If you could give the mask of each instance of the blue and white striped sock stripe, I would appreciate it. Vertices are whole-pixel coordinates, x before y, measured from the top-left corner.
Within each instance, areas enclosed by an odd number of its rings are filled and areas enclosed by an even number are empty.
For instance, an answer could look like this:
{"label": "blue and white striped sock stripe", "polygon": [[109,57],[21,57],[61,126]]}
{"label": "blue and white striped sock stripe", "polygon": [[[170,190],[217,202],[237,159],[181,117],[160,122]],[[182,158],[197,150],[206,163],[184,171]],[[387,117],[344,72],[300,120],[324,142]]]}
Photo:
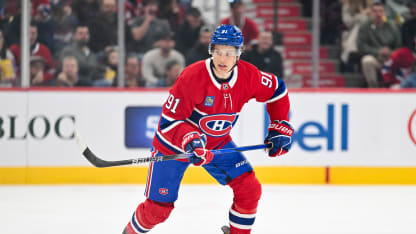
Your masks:
{"label": "blue and white striped sock stripe", "polygon": [[136,233],[146,233],[151,230],[149,229],[147,229],[141,226],[138,221],[136,216],[136,212],[135,211],[132,217],[131,223],[133,228]]}
{"label": "blue and white striped sock stripe", "polygon": [[242,214],[236,211],[231,208],[229,212],[229,219],[230,225],[231,225],[239,229],[243,229],[248,230],[246,229],[251,229],[252,225],[253,225],[255,220],[256,214]]}

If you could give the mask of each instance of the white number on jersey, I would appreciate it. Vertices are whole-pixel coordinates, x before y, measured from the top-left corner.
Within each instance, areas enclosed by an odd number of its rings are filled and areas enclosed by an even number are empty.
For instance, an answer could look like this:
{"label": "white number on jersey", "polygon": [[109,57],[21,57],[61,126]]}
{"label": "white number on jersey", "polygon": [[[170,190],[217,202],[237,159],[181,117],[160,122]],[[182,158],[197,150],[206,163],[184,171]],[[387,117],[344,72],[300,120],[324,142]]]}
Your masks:
{"label": "white number on jersey", "polygon": [[269,88],[273,87],[272,86],[272,79],[273,79],[272,75],[262,72],[261,71],[262,76],[261,79],[261,83],[265,86]]}
{"label": "white number on jersey", "polygon": [[173,95],[171,93],[170,96],[169,96],[167,101],[165,105],[165,107],[173,113],[175,114],[176,113],[176,109],[180,101],[180,99],[178,98],[175,99]]}

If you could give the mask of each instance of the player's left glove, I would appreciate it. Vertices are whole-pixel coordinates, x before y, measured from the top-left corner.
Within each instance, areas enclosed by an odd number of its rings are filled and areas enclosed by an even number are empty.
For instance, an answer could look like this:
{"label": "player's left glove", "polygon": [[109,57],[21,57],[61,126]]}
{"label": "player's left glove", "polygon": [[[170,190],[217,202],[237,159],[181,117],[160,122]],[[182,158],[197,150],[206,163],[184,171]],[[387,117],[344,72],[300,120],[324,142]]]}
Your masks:
{"label": "player's left glove", "polygon": [[188,153],[194,153],[194,156],[193,156],[189,158],[189,162],[193,163],[194,165],[199,166],[206,164],[207,164],[212,161],[213,157],[214,157],[213,153],[209,150],[205,149],[206,140],[206,136],[203,134],[201,135],[196,132],[186,134],[183,138],[182,143],[182,148]]}
{"label": "player's left glove", "polygon": [[270,124],[268,128],[268,134],[265,139],[264,143],[267,144],[271,144],[271,147],[267,148],[266,151],[267,151],[269,156],[272,157],[280,156],[286,153],[290,150],[292,144],[292,140],[291,137],[294,131],[292,126],[286,121],[276,121],[276,120],[271,123]]}

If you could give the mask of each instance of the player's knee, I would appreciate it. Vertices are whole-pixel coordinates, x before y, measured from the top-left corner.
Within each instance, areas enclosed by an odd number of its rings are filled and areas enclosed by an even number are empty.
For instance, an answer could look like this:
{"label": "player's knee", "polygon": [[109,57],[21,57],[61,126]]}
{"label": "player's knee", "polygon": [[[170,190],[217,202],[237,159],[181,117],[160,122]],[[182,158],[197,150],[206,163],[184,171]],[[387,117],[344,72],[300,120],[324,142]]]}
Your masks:
{"label": "player's knee", "polygon": [[130,234],[143,233],[147,232],[151,229],[156,225],[165,221],[169,216],[174,207],[173,203],[158,202],[148,199],[139,205],[133,215],[131,220],[126,227],[123,234]]}
{"label": "player's knee", "polygon": [[251,213],[256,211],[258,202],[261,196],[262,191],[261,184],[255,176],[255,172],[247,172],[228,183],[233,190],[234,194],[234,204],[235,208],[244,213]]}
{"label": "player's knee", "polygon": [[169,216],[174,207],[173,203],[158,202],[148,199],[138,207],[136,212],[139,211],[139,215],[146,221],[146,223],[153,225],[164,222]]}

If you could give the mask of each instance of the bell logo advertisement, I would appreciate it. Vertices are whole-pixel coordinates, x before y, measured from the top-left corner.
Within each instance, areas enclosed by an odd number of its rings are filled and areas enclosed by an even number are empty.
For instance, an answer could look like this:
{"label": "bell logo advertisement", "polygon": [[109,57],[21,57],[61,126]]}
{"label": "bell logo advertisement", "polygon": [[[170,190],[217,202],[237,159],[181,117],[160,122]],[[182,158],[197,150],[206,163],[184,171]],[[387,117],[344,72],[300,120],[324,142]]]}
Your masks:
{"label": "bell logo advertisement", "polygon": [[415,144],[416,147],[416,110],[414,110],[409,119],[408,126],[408,130],[411,141]]}
{"label": "bell logo advertisement", "polygon": [[160,116],[162,111],[162,107],[156,107],[130,106],[125,109],[125,146],[128,148],[150,148],[152,145],[152,141],[155,133],[157,129]]}
{"label": "bell logo advertisement", "polygon": [[[335,150],[335,140],[339,140],[339,146],[341,151],[348,151],[348,118],[349,106],[346,104],[337,105],[331,104],[327,104],[326,113],[326,121],[321,121],[314,119],[308,120],[303,122],[297,123],[298,127],[296,128],[292,137],[293,142],[299,146],[303,151],[317,151],[324,150],[330,152]],[[267,112],[265,114],[265,136],[267,133],[267,127],[269,124],[269,118]],[[336,117],[335,116],[335,108],[341,108],[341,115]],[[336,121],[341,123],[340,127],[336,128],[335,123]],[[340,133],[339,137],[335,136],[335,132]],[[319,143],[317,143],[316,139],[320,139]]]}

